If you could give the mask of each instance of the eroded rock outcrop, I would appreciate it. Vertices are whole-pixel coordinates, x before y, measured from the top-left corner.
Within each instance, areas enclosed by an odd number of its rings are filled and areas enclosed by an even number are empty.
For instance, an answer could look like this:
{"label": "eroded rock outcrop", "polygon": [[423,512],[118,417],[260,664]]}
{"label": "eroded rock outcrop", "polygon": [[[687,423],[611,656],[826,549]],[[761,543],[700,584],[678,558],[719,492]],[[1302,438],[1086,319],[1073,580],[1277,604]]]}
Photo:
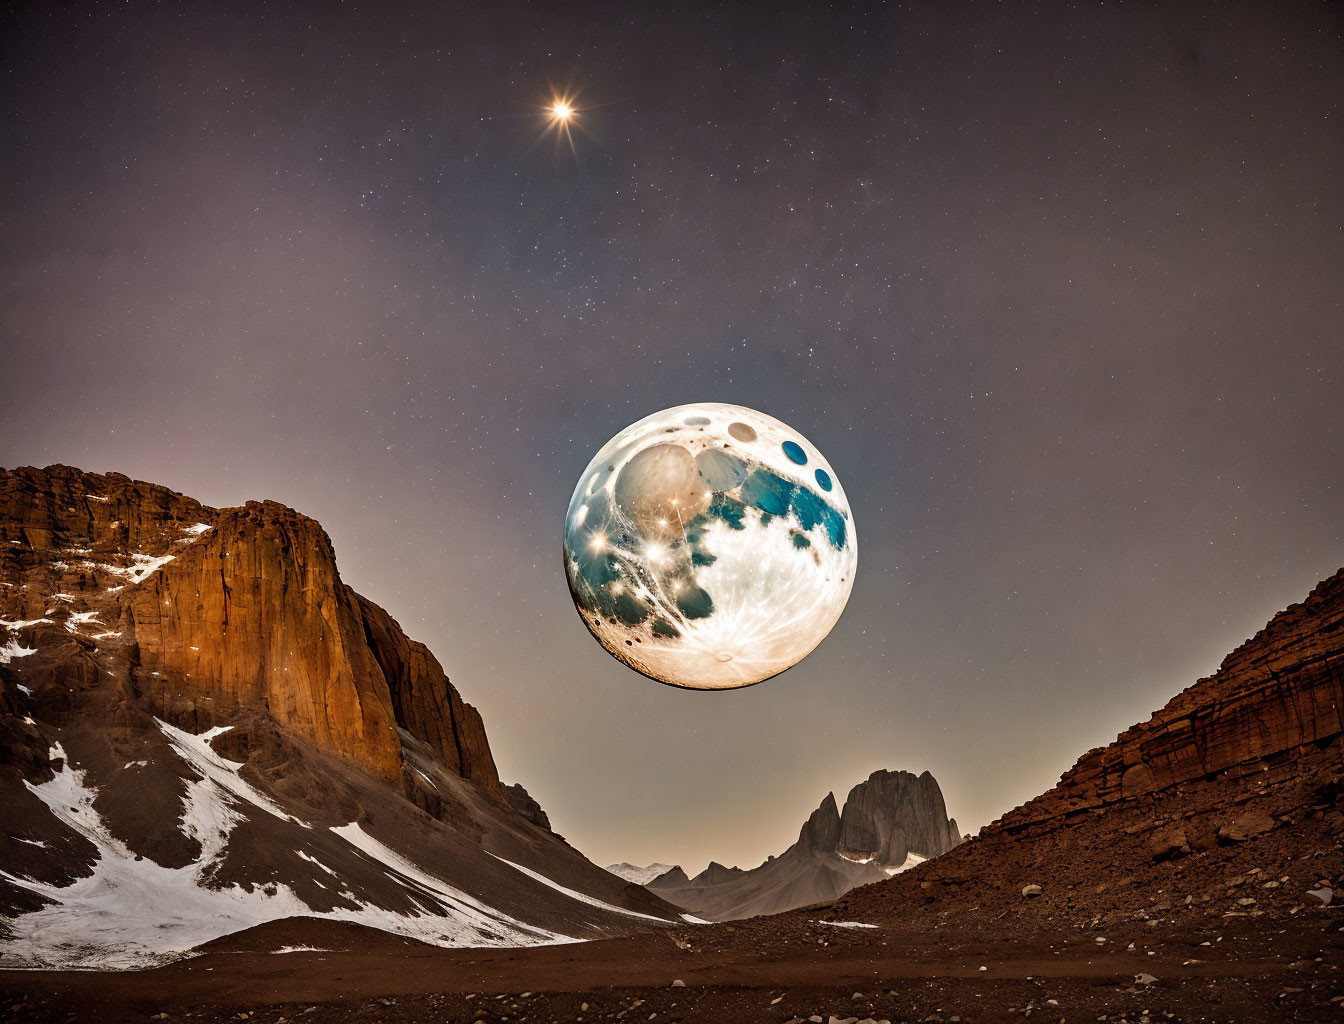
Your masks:
{"label": "eroded rock outcrop", "polygon": [[551,831],[551,824],[548,816],[540,805],[521,784],[512,784],[504,788],[504,794],[510,806],[528,820],[547,831]]}

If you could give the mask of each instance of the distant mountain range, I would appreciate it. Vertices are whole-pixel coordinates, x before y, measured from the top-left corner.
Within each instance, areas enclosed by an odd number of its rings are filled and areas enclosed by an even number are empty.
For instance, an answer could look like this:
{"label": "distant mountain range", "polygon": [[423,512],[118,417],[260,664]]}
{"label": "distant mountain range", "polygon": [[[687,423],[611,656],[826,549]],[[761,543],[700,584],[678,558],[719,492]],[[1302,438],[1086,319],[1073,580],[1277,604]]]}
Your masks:
{"label": "distant mountain range", "polygon": [[955,820],[947,817],[941,789],[928,771],[918,776],[906,771],[877,771],[850,791],[842,813],[830,793],[802,826],[797,843],[750,871],[713,862],[691,879],[682,868],[656,864],[641,869],[625,863],[607,869],[642,885],[701,919],[721,921],[774,913],[832,899],[857,886],[884,879],[949,850],[961,841]]}
{"label": "distant mountain range", "polygon": [[606,870],[638,885],[646,885],[654,879],[673,869],[672,865],[654,863],[644,867],[640,867],[626,862],[608,865]]}
{"label": "distant mountain range", "polygon": [[389,614],[341,582],[330,540],[317,522],[273,501],[217,510],[159,485],[55,466],[0,471],[0,798],[6,818],[0,858],[0,967],[139,967],[183,957],[200,943],[275,919],[299,915],[360,924],[442,945],[528,945],[620,934],[681,920],[675,907],[593,865],[549,830],[548,818],[521,786],[501,786],[480,715],[462,699],[428,648],[408,638]]}

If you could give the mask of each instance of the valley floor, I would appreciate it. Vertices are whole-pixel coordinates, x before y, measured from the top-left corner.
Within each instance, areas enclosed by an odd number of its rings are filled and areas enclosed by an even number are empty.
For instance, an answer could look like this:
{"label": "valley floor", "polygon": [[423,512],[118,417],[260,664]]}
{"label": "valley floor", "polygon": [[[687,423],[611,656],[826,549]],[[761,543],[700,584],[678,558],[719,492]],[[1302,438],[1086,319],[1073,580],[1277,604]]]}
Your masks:
{"label": "valley floor", "polygon": [[[1291,917],[1192,918],[1170,927],[1120,927],[1101,945],[1092,933],[1021,926],[1000,934],[992,917],[930,928],[927,919],[858,929],[819,923],[821,911],[578,944],[515,950],[441,949],[354,926],[296,919],[266,925],[212,944],[203,955],[154,970],[122,973],[2,972],[0,978],[4,1021],[104,1022],[162,1020],[278,1022],[542,1022],[546,1021],[783,1022],[832,1017],[900,1021],[1281,1021],[1320,1022],[1343,1019],[1344,913],[1324,907]],[[318,946],[316,951],[276,952],[295,946]],[[1141,973],[1156,980],[1136,985]]]}

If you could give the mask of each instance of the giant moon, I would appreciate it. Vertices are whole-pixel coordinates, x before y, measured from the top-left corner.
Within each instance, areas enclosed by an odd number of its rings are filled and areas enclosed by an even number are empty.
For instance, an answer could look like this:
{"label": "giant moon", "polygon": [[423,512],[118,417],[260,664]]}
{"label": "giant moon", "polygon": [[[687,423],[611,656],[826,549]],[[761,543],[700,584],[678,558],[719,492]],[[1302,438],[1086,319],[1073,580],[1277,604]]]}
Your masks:
{"label": "giant moon", "polygon": [[679,406],[650,415],[617,434],[595,456],[579,480],[567,510],[563,545],[566,574],[575,605],[590,632],[615,658],[648,677],[673,686],[705,690],[733,689],[763,681],[799,663],[827,636],[847,604],[857,564],[856,537],[849,504],[834,469],[803,435],[765,413],[734,405],[709,403]]}

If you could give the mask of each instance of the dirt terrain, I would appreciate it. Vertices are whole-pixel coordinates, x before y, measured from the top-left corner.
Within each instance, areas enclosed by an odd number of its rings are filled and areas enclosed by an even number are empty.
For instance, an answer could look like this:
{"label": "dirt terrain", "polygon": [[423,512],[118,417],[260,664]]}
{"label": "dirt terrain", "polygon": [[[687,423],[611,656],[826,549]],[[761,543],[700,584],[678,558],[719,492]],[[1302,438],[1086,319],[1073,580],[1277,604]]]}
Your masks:
{"label": "dirt terrain", "polygon": [[[576,945],[501,951],[447,950],[359,929],[294,920],[267,925],[193,959],[143,973],[10,973],[0,979],[7,1020],[58,1021],[478,1021],[797,1021],[811,1018],[968,1021],[1323,1021],[1343,1019],[1344,917],[1332,908],[1307,909],[1291,917],[1198,918],[1112,929],[1102,945],[1092,930],[1019,925],[1011,929],[989,916],[943,922],[890,919],[870,930],[823,925],[833,910]],[[296,945],[315,945],[324,951],[275,953]]]}

